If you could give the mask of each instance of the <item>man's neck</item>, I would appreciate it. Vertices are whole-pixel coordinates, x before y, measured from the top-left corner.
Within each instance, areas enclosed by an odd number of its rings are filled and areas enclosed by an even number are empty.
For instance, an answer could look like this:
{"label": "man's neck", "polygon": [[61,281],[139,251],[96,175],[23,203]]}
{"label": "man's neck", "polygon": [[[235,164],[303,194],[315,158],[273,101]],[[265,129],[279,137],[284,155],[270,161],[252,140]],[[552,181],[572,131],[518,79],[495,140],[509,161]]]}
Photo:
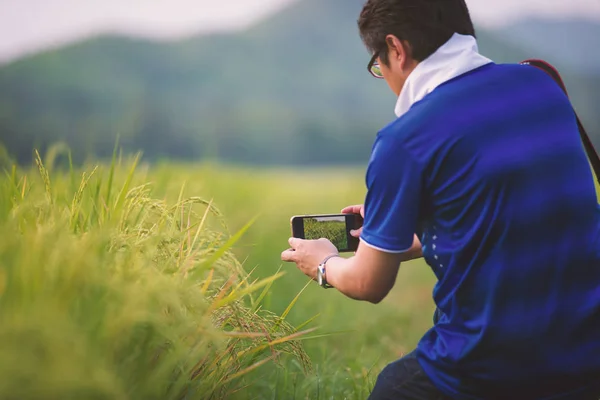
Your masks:
{"label": "man's neck", "polygon": [[429,57],[421,62],[416,64],[407,78],[399,95],[395,111],[398,118],[406,113],[414,104],[422,99],[440,85],[454,78],[492,62],[479,54],[476,39],[471,36],[455,34],[443,45]]}

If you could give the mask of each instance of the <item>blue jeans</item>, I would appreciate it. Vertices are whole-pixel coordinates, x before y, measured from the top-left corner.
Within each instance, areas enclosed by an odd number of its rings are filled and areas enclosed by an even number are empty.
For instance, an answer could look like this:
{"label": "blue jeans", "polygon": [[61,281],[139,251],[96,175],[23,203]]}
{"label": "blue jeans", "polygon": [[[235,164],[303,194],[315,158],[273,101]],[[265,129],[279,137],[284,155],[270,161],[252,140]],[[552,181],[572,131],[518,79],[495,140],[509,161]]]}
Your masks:
{"label": "blue jeans", "polygon": [[[419,364],[415,352],[409,354],[397,361],[388,365],[379,375],[375,386],[368,400],[390,400],[394,399],[403,400],[438,400],[447,399],[432,383]],[[436,324],[441,316],[440,310],[436,308],[433,318],[433,323]]]}
{"label": "blue jeans", "polygon": [[414,352],[386,366],[379,375],[375,386],[368,400],[445,400],[450,399],[439,391],[424,372],[419,363]]}
{"label": "blue jeans", "polygon": [[[416,357],[416,353],[413,352],[385,367],[378,377],[376,384],[368,400],[452,400],[437,389],[423,370],[420,365]],[[600,399],[600,387],[590,389],[590,393],[580,393],[571,397],[562,397],[562,399],[577,400],[596,400]],[[436,309],[433,320],[435,325],[442,315],[438,308]],[[531,399],[526,395],[522,394],[513,398],[526,399]]]}

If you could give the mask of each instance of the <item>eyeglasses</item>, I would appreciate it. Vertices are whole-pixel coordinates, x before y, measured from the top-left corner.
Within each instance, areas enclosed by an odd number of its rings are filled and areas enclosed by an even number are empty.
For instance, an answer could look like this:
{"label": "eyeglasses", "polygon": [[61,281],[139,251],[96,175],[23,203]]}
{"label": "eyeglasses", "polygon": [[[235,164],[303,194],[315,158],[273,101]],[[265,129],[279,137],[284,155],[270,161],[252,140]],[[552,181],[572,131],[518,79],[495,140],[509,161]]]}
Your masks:
{"label": "eyeglasses", "polygon": [[382,51],[379,51],[374,54],[368,65],[368,70],[372,76],[379,79],[383,79],[384,78],[382,73],[380,64],[377,60],[381,52]]}

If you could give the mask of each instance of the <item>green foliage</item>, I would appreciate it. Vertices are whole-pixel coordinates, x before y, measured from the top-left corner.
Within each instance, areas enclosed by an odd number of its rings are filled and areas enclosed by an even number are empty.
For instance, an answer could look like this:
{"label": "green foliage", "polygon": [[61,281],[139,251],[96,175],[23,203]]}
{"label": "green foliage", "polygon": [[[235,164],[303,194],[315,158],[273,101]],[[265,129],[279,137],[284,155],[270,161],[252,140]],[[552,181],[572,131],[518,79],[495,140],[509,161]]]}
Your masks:
{"label": "green foliage", "polygon": [[311,218],[304,220],[304,227],[306,239],[314,239],[327,238],[339,249],[346,249],[348,246],[347,241],[345,221],[338,222],[334,221],[320,221]]}
{"label": "green foliage", "polygon": [[14,163],[7,150],[2,144],[0,141],[0,170],[10,170],[10,169],[13,164]]}
{"label": "green foliage", "polygon": [[[197,193],[214,200],[231,226],[243,226],[252,215],[260,215],[233,251],[256,277],[268,277],[282,271],[287,273],[271,286],[262,299],[263,307],[279,315],[286,315],[286,320],[302,330],[315,325],[319,327],[318,339],[302,341],[313,365],[313,372],[306,375],[301,366],[291,360],[284,362],[285,370],[268,365],[250,374],[247,379],[253,385],[231,399],[256,399],[337,399],[360,400],[366,399],[378,374],[385,365],[412,350],[425,331],[431,327],[434,307],[431,292],[436,279],[429,267],[420,260],[402,265],[395,288],[387,299],[378,305],[350,300],[335,290],[324,290],[313,283],[307,285],[307,278],[292,264],[281,264],[280,253],[289,247],[287,241],[291,234],[290,217],[294,215],[337,214],[345,206],[363,202],[365,193],[363,168],[251,168],[209,163],[205,164],[179,164],[171,162],[155,165],[148,170],[148,178],[155,182],[156,196],[176,201],[179,195],[181,182],[186,182],[186,192]],[[322,197],[323,188],[327,188],[327,195]]]}
{"label": "green foliage", "polygon": [[[117,151],[113,164],[88,164],[82,169],[65,170],[59,161],[48,175],[49,191],[43,177],[47,162],[45,158],[30,170],[9,168],[0,179],[0,374],[0,398],[53,399],[87,398],[136,399],[203,398],[254,399],[366,399],[380,368],[410,350],[430,324],[433,307],[430,293],[434,277],[424,264],[407,265],[401,270],[396,288],[385,302],[377,306],[349,300],[335,291],[325,291],[313,284],[291,265],[281,265],[280,253],[287,247],[290,215],[339,212],[342,207],[360,202],[364,191],[364,171],[359,169],[269,170],[228,167],[216,164],[139,164],[134,171],[135,157],[121,157]],[[313,195],[326,185],[331,193],[326,197]]]}
{"label": "green foliage", "polygon": [[[230,250],[250,226],[249,222],[232,237],[227,233],[219,212],[211,203],[196,197],[182,198],[175,202],[152,198],[149,183],[143,183],[136,156],[126,164],[115,161],[109,168],[108,186],[105,165],[82,171],[51,172],[36,151],[36,169],[23,171],[13,168],[0,179],[0,353],[0,398],[53,399],[187,399],[228,398],[247,385],[247,375],[275,362],[280,364],[291,357],[305,374],[311,371],[311,363],[300,342],[312,329],[297,330],[281,316],[262,308],[265,291],[283,274],[279,273],[260,278],[249,276]],[[57,150],[48,152],[48,160],[56,159]]]}

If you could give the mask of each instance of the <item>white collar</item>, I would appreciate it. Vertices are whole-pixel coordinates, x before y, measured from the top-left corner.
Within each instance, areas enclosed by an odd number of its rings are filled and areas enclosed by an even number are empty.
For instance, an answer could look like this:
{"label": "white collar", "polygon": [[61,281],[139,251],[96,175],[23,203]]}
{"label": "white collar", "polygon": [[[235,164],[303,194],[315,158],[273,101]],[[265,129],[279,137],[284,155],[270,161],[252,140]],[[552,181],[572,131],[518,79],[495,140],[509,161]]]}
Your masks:
{"label": "white collar", "polygon": [[456,77],[492,62],[491,60],[479,54],[476,39],[472,36],[455,34],[450,39],[428,58],[419,63],[409,76],[406,81],[398,99],[395,109],[395,113],[399,117],[406,113],[414,103],[418,102],[440,85]]}

